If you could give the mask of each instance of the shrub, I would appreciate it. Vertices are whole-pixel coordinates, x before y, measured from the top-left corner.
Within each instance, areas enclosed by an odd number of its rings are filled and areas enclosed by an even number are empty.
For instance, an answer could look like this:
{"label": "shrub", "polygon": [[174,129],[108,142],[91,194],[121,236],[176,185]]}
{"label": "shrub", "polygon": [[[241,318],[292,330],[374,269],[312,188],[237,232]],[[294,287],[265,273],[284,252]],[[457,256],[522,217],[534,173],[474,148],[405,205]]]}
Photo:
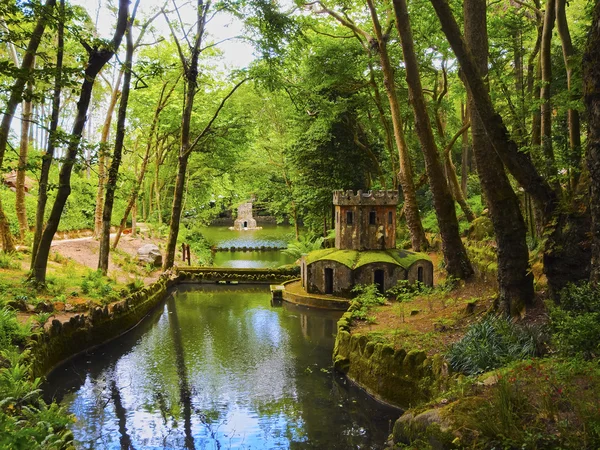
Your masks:
{"label": "shrub", "polygon": [[1,253],[0,251],[0,268],[3,269],[16,269],[20,268],[20,264],[14,259],[13,255],[8,254],[2,251]]}
{"label": "shrub", "polygon": [[559,297],[561,303],[550,308],[550,313],[552,336],[553,343],[558,351],[566,355],[579,355],[590,359],[600,355],[600,291],[594,288],[587,282],[576,284],[570,284],[562,290]]}
{"label": "shrub", "polygon": [[351,313],[353,319],[361,319],[363,320],[368,318],[368,314],[372,307],[385,304],[386,299],[379,292],[377,287],[374,283],[370,285],[358,285],[353,288],[353,292],[357,293],[357,294],[349,310]]}
{"label": "shrub", "polygon": [[508,317],[490,315],[479,322],[471,325],[462,339],[450,347],[446,355],[447,359],[454,370],[470,375],[480,373],[503,366],[513,361],[540,355],[543,351],[545,340],[544,334],[540,328],[535,326],[522,326],[517,324]]}
{"label": "shrub", "polygon": [[286,249],[281,252],[292,257],[295,259],[299,259],[302,255],[321,248],[324,241],[324,237],[319,237],[313,240],[305,235],[301,235],[299,240],[289,242]]}
{"label": "shrub", "polygon": [[15,312],[6,308],[2,308],[0,311],[0,350],[6,349],[13,345],[22,344],[29,334],[28,326],[23,325],[18,322]]}

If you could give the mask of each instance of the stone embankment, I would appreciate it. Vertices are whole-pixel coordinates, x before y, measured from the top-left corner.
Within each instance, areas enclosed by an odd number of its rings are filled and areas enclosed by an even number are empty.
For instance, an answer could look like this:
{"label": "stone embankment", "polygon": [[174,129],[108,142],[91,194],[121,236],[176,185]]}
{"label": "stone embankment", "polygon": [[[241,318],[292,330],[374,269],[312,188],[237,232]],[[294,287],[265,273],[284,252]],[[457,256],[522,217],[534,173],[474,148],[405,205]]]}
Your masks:
{"label": "stone embankment", "polygon": [[204,282],[217,283],[264,284],[279,283],[298,276],[297,271],[292,269],[228,269],[187,267],[163,273],[156,282],[126,296],[121,300],[102,307],[98,306],[85,313],[75,315],[65,322],[54,320],[39,333],[32,336],[30,345],[33,375],[37,377],[48,373],[62,363],[75,356],[94,347],[104,344],[122,335],[137,325],[154,308],[165,298],[170,288],[180,283],[200,283]]}
{"label": "stone embankment", "polygon": [[338,322],[336,338],[333,357],[334,361],[334,368],[367,391],[370,395],[382,401],[404,409],[428,401],[435,389],[448,375],[448,367],[442,355],[429,356],[423,351],[415,349],[396,349],[392,344],[374,341],[367,335],[359,333],[351,333],[352,318],[351,307]]}

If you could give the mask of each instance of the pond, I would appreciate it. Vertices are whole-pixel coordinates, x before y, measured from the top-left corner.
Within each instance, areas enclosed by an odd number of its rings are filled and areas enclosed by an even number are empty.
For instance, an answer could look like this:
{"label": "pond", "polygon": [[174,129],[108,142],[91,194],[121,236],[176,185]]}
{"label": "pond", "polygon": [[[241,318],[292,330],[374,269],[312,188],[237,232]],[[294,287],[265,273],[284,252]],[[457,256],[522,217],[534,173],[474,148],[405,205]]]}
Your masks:
{"label": "pond", "polygon": [[268,287],[201,287],[185,286],[179,288],[136,329],[109,344],[75,359],[52,373],[45,388],[45,396],[60,400],[78,419],[72,427],[79,448],[92,449],[234,449],[359,449],[382,449],[393,421],[400,413],[377,403],[331,371],[332,348],[338,313],[302,309],[291,306],[270,308]]}
{"label": "pond", "polygon": [[[256,230],[234,231],[225,226],[208,226],[202,230],[202,234],[210,243],[218,248],[244,247],[251,248],[270,247],[285,248],[288,242],[294,238],[294,226],[264,224],[262,229]],[[294,258],[283,253],[279,250],[255,251],[215,251],[213,265],[217,267],[246,268],[269,268],[294,263]]]}

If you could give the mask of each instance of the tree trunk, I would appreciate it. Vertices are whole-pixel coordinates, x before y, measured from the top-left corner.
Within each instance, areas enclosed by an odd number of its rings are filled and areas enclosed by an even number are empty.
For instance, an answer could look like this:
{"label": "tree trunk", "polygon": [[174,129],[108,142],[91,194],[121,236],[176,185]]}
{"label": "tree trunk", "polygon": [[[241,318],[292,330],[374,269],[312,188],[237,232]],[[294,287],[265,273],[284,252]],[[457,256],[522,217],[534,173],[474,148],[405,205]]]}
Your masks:
{"label": "tree trunk", "polygon": [[113,114],[120,95],[120,89],[121,81],[124,71],[122,67],[113,88],[110,101],[103,126],[99,145],[98,164],[98,186],[96,200],[94,227],[94,236],[97,238],[101,236],[103,215],[103,201],[105,193],[106,177],[106,171],[108,151],[108,143]]}
{"label": "tree trunk", "polygon": [[27,161],[29,142],[29,132],[32,116],[32,103],[31,98],[33,86],[30,80],[27,84],[27,96],[22,105],[21,133],[18,163],[16,177],[16,196],[15,203],[16,213],[19,224],[19,229],[20,241],[23,242],[26,234],[29,230],[25,202],[25,178],[27,166]]}
{"label": "tree trunk", "polygon": [[[400,36],[406,71],[406,78],[409,89],[410,99],[414,112],[415,126],[425,159],[426,170],[429,180],[442,241],[442,250],[448,274],[456,278],[467,279],[473,275],[473,269],[470,263],[460,236],[453,199],[445,179],[422,90],[417,60],[414,49],[413,38],[408,13],[406,0],[392,0],[396,19],[396,25]],[[372,9],[372,3],[368,4]]]}
{"label": "tree trunk", "polygon": [[60,0],[58,27],[57,34],[57,52],[56,73],[54,81],[54,87],[50,127],[47,144],[46,152],[42,157],[42,161],[39,182],[38,200],[36,210],[35,228],[33,244],[32,248],[31,269],[33,269],[43,229],[45,210],[48,194],[47,194],[49,174],[56,144],[60,107],[60,100],[62,85],[62,74],[64,47],[64,0]]}
{"label": "tree trunk", "polygon": [[[577,67],[574,60],[576,52],[571,39],[567,21],[565,8],[566,0],[556,0],[556,18],[557,28],[561,41],[567,78],[567,83],[570,99],[575,101],[580,98],[580,94],[575,87],[578,83],[574,80]],[[579,181],[581,160],[581,132],[579,112],[573,108],[568,108],[568,114],[570,161],[571,170],[570,183],[571,190],[574,192]]]}
{"label": "tree trunk", "polygon": [[451,150],[453,145],[458,138],[459,135],[467,135],[467,128],[471,125],[468,123],[463,126],[459,132],[451,141],[443,151],[444,165],[448,182],[448,186],[452,197],[460,206],[465,216],[466,220],[470,223],[476,218],[472,210],[468,204],[465,196],[459,183],[456,171],[456,167],[452,161],[451,154]]}
{"label": "tree trunk", "polygon": [[121,98],[120,99],[117,122],[117,129],[115,139],[115,146],[109,170],[104,204],[102,212],[102,231],[100,236],[98,269],[105,275],[107,274],[109,261],[110,245],[110,233],[112,213],[115,193],[124,144],[125,134],[125,125],[132,72],[132,62],[134,50],[134,46],[132,34],[132,24],[135,19],[135,13],[140,0],[137,0],[134,6],[133,12],[127,24],[127,28],[125,32],[126,42],[126,56],[124,65],[122,67],[124,74]]}
{"label": "tree trunk", "polygon": [[[468,183],[469,161],[469,133],[463,133],[461,136],[461,191],[466,199],[468,195]],[[468,121],[468,113],[463,102],[461,100],[461,116],[463,127]]]}
{"label": "tree trunk", "polygon": [[403,129],[403,124],[395,85],[394,74],[387,50],[387,46],[375,8],[371,0],[368,1],[377,41],[369,44],[377,44],[384,78],[384,83],[390,106],[394,134],[399,155],[399,165],[400,169],[399,178],[404,198],[404,206],[406,221],[411,237],[413,250],[418,252],[423,248],[428,248],[428,243],[422,225],[418,208],[410,158]]}
{"label": "tree trunk", "polygon": [[[487,137],[483,119],[480,115],[474,93],[468,89],[470,119],[471,123],[473,150],[483,191],[488,203],[498,246],[498,278],[499,288],[498,307],[504,313],[514,315],[520,313],[525,305],[531,304],[534,295],[533,277],[529,269],[529,256],[526,241],[526,227],[520,209],[518,199],[511,186],[501,161]],[[485,77],[487,73],[487,61],[488,47],[486,17],[486,0],[465,0],[463,4],[465,27],[465,40],[471,51],[479,70],[478,76]],[[473,81],[466,75],[468,88]]]}
{"label": "tree trunk", "polygon": [[56,0],[47,0],[39,18],[33,31],[24,56],[22,62],[21,67],[11,89],[9,98],[4,109],[4,115],[0,127],[0,169],[2,166],[12,121],[17,107],[22,100],[22,96],[26,83],[31,77],[31,72],[35,60],[35,56],[43,35],[48,18],[51,17],[51,12],[56,3]]}
{"label": "tree trunk", "polygon": [[590,282],[596,286],[600,286],[600,3],[597,2],[594,8],[592,21],[588,37],[587,44],[583,60],[583,75],[584,97],[589,123],[589,132],[587,142],[587,165],[590,175],[590,199],[592,252],[591,261]]}
{"label": "tree trunk", "polygon": [[552,141],[552,114],[551,91],[552,74],[551,67],[551,42],[555,19],[555,0],[547,0],[544,18],[540,55],[541,76],[542,78],[540,97],[541,105],[541,139],[542,151],[545,162],[545,175],[551,182],[555,189],[559,189],[558,173],[555,160]]}
{"label": "tree trunk", "polygon": [[190,129],[194,98],[197,90],[198,64],[201,43],[203,38],[205,21],[209,9],[204,7],[202,0],[197,1],[197,27],[194,45],[189,49],[192,51],[188,62],[180,52],[180,57],[184,72],[186,92],[182,117],[180,149],[178,160],[178,170],[174,190],[166,253],[163,268],[165,270],[169,269],[174,265],[175,255],[185,187],[185,180],[191,148]]}
{"label": "tree trunk", "polygon": [[[156,107],[151,125],[147,135],[148,139],[141,169],[131,195],[122,219],[113,244],[113,251],[117,246],[121,235],[126,225],[126,222],[130,212],[135,208],[136,202],[140,188],[143,184],[153,142],[153,137],[155,134],[160,114],[166,105],[177,84],[176,81],[165,98],[164,94],[168,83],[163,84],[162,90]],[[132,222],[132,234],[135,234],[135,228]],[[156,156],[160,165],[160,156],[158,153]],[[156,139],[157,145],[158,147],[158,139]]]}
{"label": "tree trunk", "polygon": [[380,93],[375,77],[373,67],[369,60],[369,82],[373,89],[373,99],[377,109],[379,118],[384,130],[385,138],[385,146],[390,156],[390,162],[393,175],[393,188],[397,190],[398,184],[398,176],[397,178],[398,169],[394,152],[394,141],[393,132],[391,128],[387,117],[386,117]]}
{"label": "tree trunk", "polygon": [[129,0],[119,0],[118,22],[112,40],[107,46],[99,48],[93,48],[84,43],[89,54],[79,99],[77,106],[77,112],[65,158],[59,174],[59,185],[57,193],[47,225],[42,235],[35,261],[32,275],[37,283],[41,285],[45,284],[47,264],[52,240],[58,228],[65,204],[71,191],[70,180],[83,130],[85,125],[88,108],[90,103],[93,86],[96,77],[105,64],[112,58],[119,46],[127,25]]}

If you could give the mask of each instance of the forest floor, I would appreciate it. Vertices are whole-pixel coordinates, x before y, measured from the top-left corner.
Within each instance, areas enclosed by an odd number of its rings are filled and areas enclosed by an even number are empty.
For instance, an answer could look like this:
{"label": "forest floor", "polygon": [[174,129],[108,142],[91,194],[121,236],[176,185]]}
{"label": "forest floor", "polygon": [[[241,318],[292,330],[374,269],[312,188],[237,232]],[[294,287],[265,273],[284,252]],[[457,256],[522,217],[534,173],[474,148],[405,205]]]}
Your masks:
{"label": "forest floor", "polygon": [[0,269],[0,301],[18,310],[18,318],[23,323],[32,320],[47,320],[46,327],[50,324],[51,320],[68,321],[73,315],[85,313],[92,307],[106,304],[119,299],[126,294],[156,281],[162,272],[162,268],[139,264],[136,257],[139,248],[149,243],[155,244],[163,251],[166,241],[153,235],[142,226],[142,231],[134,237],[129,234],[122,234],[117,250],[110,252],[108,276],[103,276],[97,272],[99,249],[99,242],[91,236],[81,237],[65,237],[53,240],[47,269],[46,288],[42,290],[38,289],[27,280],[31,261],[29,253],[21,251],[11,256],[9,261],[4,261]]}
{"label": "forest floor", "polygon": [[[109,275],[121,283],[127,284],[136,278],[141,278],[146,285],[157,280],[160,274],[160,270],[151,270],[134,262],[139,248],[149,243],[157,245],[162,251],[165,245],[165,240],[157,237],[151,237],[143,228],[135,237],[125,233],[121,237],[116,251],[111,251],[109,258]],[[99,241],[91,237],[59,239],[52,242],[51,250],[65,258],[69,258],[78,264],[96,270],[98,265]],[[111,234],[111,243],[114,238],[116,234]]]}
{"label": "forest floor", "polygon": [[[498,293],[498,288],[495,273],[479,274],[469,281],[455,280],[447,280],[445,271],[441,268],[442,256],[439,252],[428,253],[434,265],[434,288],[426,288],[420,293],[400,295],[397,299],[388,298],[384,305],[371,307],[366,320],[355,320],[351,332],[367,334],[372,339],[392,344],[397,348],[408,348],[422,350],[431,355],[443,351],[463,337],[468,327],[494,308],[494,302]],[[538,295],[532,306],[522,313],[521,321],[528,323],[538,323],[548,321],[543,295]]]}

